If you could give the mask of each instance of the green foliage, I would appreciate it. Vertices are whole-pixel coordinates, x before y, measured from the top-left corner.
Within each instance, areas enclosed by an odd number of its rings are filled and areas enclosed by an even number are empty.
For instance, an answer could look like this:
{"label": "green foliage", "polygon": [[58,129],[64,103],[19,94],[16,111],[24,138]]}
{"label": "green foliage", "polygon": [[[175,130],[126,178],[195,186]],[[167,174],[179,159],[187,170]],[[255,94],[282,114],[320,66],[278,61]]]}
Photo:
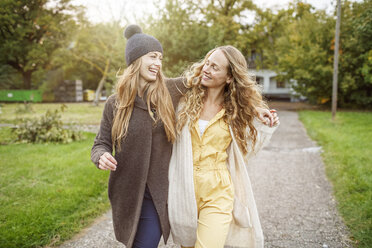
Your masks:
{"label": "green foliage", "polygon": [[277,63],[277,50],[276,45],[278,41],[283,35],[288,26],[303,8],[308,8],[309,6],[300,2],[298,5],[292,3],[288,9],[282,9],[275,12],[269,8],[264,10],[257,8],[257,10],[254,24],[250,28],[250,32],[244,37],[246,41],[248,41],[249,46],[247,46],[246,51],[247,54],[256,56],[255,60],[252,59],[249,61],[251,66],[255,66],[257,69],[268,68],[273,69]]}
{"label": "green foliage", "polygon": [[322,154],[325,164],[327,175],[333,185],[334,193],[338,203],[338,208],[346,224],[349,228],[357,246],[361,248],[369,248],[372,243],[372,172],[371,168],[372,160],[370,153],[372,149],[372,127],[370,123],[372,122],[372,112],[338,112],[336,121],[332,121],[330,112],[301,111],[300,118],[304,124],[310,136],[314,139],[323,147],[324,153]]}
{"label": "green foliage", "polygon": [[54,111],[47,110],[44,116],[42,116],[39,118],[25,118],[17,120],[17,127],[13,129],[15,134],[17,135],[17,141],[24,143],[47,143],[51,142],[62,143],[69,143],[73,141],[77,141],[82,139],[81,133],[75,130],[67,129],[63,128],[63,124],[60,113],[64,111],[67,106],[66,105],[62,105],[59,111],[58,108]]}
{"label": "green foliage", "polygon": [[233,45],[245,53],[247,45],[246,35],[249,31],[249,26],[243,21],[248,11],[256,12],[257,8],[251,0],[235,0],[233,1],[207,1],[204,5],[199,1],[191,1],[204,16],[205,22],[209,29],[208,35],[211,43],[215,45]]}
{"label": "green foliage", "polygon": [[203,1],[189,0],[185,1],[177,0],[167,0],[164,6],[158,6],[159,14],[159,19],[149,18],[146,23],[146,30],[157,38],[162,44],[164,48],[164,55],[163,66],[166,76],[179,76],[189,65],[202,59],[208,51],[218,46],[229,44],[233,45],[240,49],[244,54],[249,48],[246,38],[249,31],[247,26],[240,21],[246,16],[246,11],[250,10],[255,11],[257,7],[250,1],[244,1],[240,0],[232,1],[221,1],[220,4],[215,1]]}
{"label": "green foliage", "polygon": [[204,41],[207,37],[207,29],[202,25],[198,25],[198,23],[190,19],[190,15],[193,11],[193,10],[181,4],[179,0],[174,0],[170,1],[167,1],[164,8],[160,8],[160,19],[149,19],[150,26],[144,30],[157,37],[156,38],[161,42],[164,49],[163,70],[165,75],[169,77],[177,77],[186,69],[190,62],[199,60],[204,55],[200,53],[200,50],[207,51],[209,45]]}
{"label": "green foliage", "polygon": [[341,34],[340,38],[341,42],[341,49],[339,69],[339,100],[342,105],[347,106],[352,104],[357,106],[372,107],[372,1],[365,1],[361,3],[351,3],[346,0],[342,7],[343,8],[341,20]]}
{"label": "green foliage", "polygon": [[[70,34],[70,43],[67,47],[56,51],[57,56],[53,59],[52,64],[54,68],[60,68],[53,73],[49,73],[46,77],[45,83],[43,87],[46,89],[50,88],[50,81],[59,77],[54,76],[62,73],[62,78],[71,80],[78,79],[83,80],[83,88],[88,89],[96,89],[100,80],[104,77],[106,82],[112,85],[117,81],[116,75],[120,68],[125,66],[124,54],[125,48],[125,39],[123,36],[123,29],[118,23],[114,22],[110,23],[92,24],[84,22],[75,31]],[[104,71],[106,66],[108,66],[108,70]]]}
{"label": "green foliage", "polygon": [[[9,65],[23,77],[23,89],[28,89],[35,88],[36,84],[31,82],[33,74],[42,70],[47,69],[53,56],[54,51],[64,44],[67,33],[75,27],[75,22],[70,14],[66,13],[76,9],[70,5],[69,0],[50,1],[46,0],[24,1],[26,0],[18,1],[6,0],[0,2],[0,65]],[[8,72],[12,75],[12,70]]]}
{"label": "green foliage", "polygon": [[295,18],[287,27],[282,35],[277,41],[275,48],[276,50],[276,70],[282,74],[281,77],[286,80],[297,80],[292,86],[296,91],[309,99],[312,103],[319,103],[323,100],[330,99],[332,90],[333,52],[330,48],[332,40],[334,36],[334,20],[325,14],[324,11],[318,11],[312,12],[310,8],[300,7],[304,4],[300,4],[294,12]]}
{"label": "green foliage", "polygon": [[[335,23],[334,18],[321,11],[316,11],[304,3],[293,4],[294,17],[277,40],[272,64],[276,71],[280,73],[282,78],[288,80],[292,79],[296,81],[292,86],[299,93],[305,96],[313,103],[329,103],[332,95],[332,87]],[[351,3],[347,1],[343,2],[342,8],[339,65],[338,101],[340,106],[355,106],[367,108],[372,106],[372,41],[372,1],[367,1]]]}
{"label": "green foliage", "polygon": [[15,69],[8,65],[5,65],[0,63],[0,89],[22,89],[23,85],[22,80],[22,75],[19,74]]}

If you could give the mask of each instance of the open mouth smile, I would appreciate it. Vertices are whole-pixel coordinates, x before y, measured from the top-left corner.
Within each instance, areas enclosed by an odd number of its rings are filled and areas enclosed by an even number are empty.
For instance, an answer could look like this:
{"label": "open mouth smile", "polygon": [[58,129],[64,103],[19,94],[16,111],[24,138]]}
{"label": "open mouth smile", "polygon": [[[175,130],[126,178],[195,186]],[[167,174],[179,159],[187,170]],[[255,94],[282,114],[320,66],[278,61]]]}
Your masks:
{"label": "open mouth smile", "polygon": [[159,70],[158,69],[150,68],[149,67],[149,71],[154,74],[157,74]]}

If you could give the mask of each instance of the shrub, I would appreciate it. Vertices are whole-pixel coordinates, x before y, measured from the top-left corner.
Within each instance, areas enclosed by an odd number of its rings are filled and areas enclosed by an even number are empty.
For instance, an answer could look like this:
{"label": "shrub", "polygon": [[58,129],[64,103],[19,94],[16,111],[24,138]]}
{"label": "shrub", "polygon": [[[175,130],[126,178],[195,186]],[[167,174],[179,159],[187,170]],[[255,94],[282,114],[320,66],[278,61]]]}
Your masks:
{"label": "shrub", "polygon": [[64,112],[67,106],[63,104],[60,108],[53,111],[48,110],[43,116],[34,118],[22,118],[16,120],[17,124],[13,131],[16,134],[18,142],[27,143],[46,143],[50,142],[61,143],[69,143],[73,141],[81,140],[83,136],[80,132],[76,130],[63,128],[63,123],[61,119],[61,113]]}

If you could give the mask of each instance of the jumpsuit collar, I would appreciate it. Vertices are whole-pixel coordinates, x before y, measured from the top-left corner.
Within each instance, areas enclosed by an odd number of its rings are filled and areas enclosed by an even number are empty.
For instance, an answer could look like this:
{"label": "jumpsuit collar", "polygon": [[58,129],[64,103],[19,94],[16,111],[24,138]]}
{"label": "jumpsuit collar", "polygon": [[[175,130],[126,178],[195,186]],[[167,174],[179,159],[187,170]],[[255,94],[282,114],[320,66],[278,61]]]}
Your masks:
{"label": "jumpsuit collar", "polygon": [[[225,110],[223,107],[208,123],[208,124],[205,129],[204,131],[204,135],[205,134],[209,126],[210,126],[216,122],[217,121],[224,116],[225,112]],[[194,127],[196,130],[200,139],[203,137],[200,136],[199,127],[199,119],[201,118],[197,119],[194,123]]]}

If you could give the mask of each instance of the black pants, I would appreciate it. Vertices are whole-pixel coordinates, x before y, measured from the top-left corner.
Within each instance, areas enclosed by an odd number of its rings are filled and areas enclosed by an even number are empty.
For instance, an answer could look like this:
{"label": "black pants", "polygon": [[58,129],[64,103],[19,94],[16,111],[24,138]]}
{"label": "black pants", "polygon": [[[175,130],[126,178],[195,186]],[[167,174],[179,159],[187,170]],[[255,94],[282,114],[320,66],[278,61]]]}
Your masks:
{"label": "black pants", "polygon": [[154,205],[152,198],[147,186],[146,187],[141,212],[140,218],[135,238],[133,245],[133,248],[157,248],[162,234],[161,229],[159,217]]}

